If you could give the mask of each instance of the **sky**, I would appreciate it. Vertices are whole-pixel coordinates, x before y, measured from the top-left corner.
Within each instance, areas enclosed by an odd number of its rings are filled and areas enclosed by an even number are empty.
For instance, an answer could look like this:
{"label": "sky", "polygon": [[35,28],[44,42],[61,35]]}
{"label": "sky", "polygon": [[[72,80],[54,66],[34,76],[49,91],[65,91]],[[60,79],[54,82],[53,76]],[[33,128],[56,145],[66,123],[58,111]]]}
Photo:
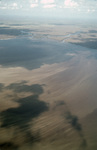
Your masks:
{"label": "sky", "polygon": [[60,17],[64,18],[69,17],[96,17],[97,15],[97,0],[0,0],[0,16],[8,15],[11,16],[11,15],[16,16],[16,15],[20,16],[24,16],[41,17],[41,16],[48,17]]}

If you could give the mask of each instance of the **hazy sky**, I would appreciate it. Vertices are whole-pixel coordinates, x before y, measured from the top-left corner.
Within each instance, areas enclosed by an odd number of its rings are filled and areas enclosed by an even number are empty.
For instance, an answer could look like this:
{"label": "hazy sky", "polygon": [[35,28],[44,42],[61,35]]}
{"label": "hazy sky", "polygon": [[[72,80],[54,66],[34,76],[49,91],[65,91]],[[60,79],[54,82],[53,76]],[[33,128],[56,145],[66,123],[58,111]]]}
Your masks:
{"label": "hazy sky", "polygon": [[41,16],[50,17],[54,16],[59,17],[57,16],[64,17],[86,17],[84,16],[92,17],[96,17],[97,15],[97,0],[0,0],[0,15],[22,15],[27,16],[25,15],[34,16]]}

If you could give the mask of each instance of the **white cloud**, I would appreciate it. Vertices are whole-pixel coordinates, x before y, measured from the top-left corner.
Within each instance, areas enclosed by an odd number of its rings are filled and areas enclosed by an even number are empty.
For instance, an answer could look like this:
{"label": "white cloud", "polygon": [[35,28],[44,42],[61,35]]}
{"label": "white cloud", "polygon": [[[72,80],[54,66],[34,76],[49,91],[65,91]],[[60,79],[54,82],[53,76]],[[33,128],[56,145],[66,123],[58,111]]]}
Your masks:
{"label": "white cloud", "polygon": [[70,56],[76,56],[76,54],[74,53],[68,53],[65,55]]}
{"label": "white cloud", "polygon": [[28,2],[33,3],[38,3],[38,0],[31,0]]}
{"label": "white cloud", "polygon": [[[95,14],[93,15],[97,16],[97,1],[95,0],[77,0],[1,0],[0,3],[0,9],[1,9],[0,13],[3,14],[5,13],[3,12],[8,12],[8,13],[12,12],[12,8],[13,10],[17,10],[16,12],[18,13],[21,12],[25,14],[28,13],[30,15],[32,15],[33,8],[35,8],[35,13],[33,13],[33,17],[35,15],[40,16],[41,14],[44,15],[51,16],[50,13],[50,11],[53,15],[58,16],[71,16],[69,17],[77,16],[81,17],[88,16],[90,17],[90,14],[94,17],[92,14]],[[47,9],[47,13],[45,15],[44,11],[45,13]],[[14,13],[15,11],[13,11],[13,15]],[[52,13],[53,12],[55,13]]]}
{"label": "white cloud", "polygon": [[12,5],[13,7],[17,7],[17,3],[13,3]]}
{"label": "white cloud", "polygon": [[43,8],[53,8],[57,6],[55,4],[51,4],[49,5],[44,5]]}
{"label": "white cloud", "polygon": [[78,3],[74,1],[70,0],[65,0],[64,3],[65,7],[69,8],[72,7],[77,7],[78,5]]}
{"label": "white cloud", "polygon": [[31,4],[30,7],[33,8],[37,7],[39,5],[37,4]]}
{"label": "white cloud", "polygon": [[41,0],[41,3],[44,4],[49,4],[54,3],[54,0]]}
{"label": "white cloud", "polygon": [[0,9],[8,9],[5,7],[0,7]]}

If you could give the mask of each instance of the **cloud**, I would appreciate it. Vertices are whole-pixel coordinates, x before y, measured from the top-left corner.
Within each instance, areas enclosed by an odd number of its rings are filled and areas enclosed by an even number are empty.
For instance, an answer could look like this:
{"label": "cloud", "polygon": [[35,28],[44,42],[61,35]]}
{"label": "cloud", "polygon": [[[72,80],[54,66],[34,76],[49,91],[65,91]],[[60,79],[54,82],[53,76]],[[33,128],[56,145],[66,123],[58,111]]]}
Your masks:
{"label": "cloud", "polygon": [[17,3],[13,3],[12,5],[13,7],[17,7]]}
{"label": "cloud", "polygon": [[41,3],[44,4],[49,4],[54,3],[54,0],[41,0]]}
{"label": "cloud", "polygon": [[38,4],[38,0],[30,0],[29,3],[32,4]]}
{"label": "cloud", "polygon": [[38,3],[38,0],[31,0],[28,2],[33,3]]}
{"label": "cloud", "polygon": [[0,9],[7,9],[7,7],[0,7]]}
{"label": "cloud", "polygon": [[33,8],[37,7],[39,5],[37,4],[31,4],[30,7]]}
{"label": "cloud", "polygon": [[87,13],[92,13],[96,11],[95,9],[87,9]]}
{"label": "cloud", "polygon": [[[93,13],[93,18],[97,16],[97,0],[79,0],[20,0],[0,0],[0,15],[4,14],[6,12],[11,15],[11,12],[13,16],[14,12],[16,16],[16,10],[19,15],[21,11],[21,15],[26,15],[24,14],[31,15],[32,15],[33,7],[36,12],[33,15],[38,16],[43,15],[44,17],[44,12],[46,9],[48,10],[49,8],[51,13],[51,8],[54,13],[52,13],[56,16],[65,16],[66,14],[71,17],[73,17],[75,14],[75,18],[77,16],[81,17],[82,16],[86,16],[86,17],[91,14],[91,18]],[[47,11],[47,14],[45,14],[45,15],[50,16],[52,15]],[[70,13],[74,12],[73,13],[73,14]],[[41,10],[41,14],[40,12]],[[55,8],[57,9],[54,9]],[[13,10],[13,13],[12,12]]]}
{"label": "cloud", "polygon": [[48,5],[44,5],[43,8],[53,8],[57,6],[54,4],[50,4]]}
{"label": "cloud", "polygon": [[68,53],[65,55],[70,56],[76,56],[76,54],[74,53]]}
{"label": "cloud", "polygon": [[43,8],[52,8],[56,7],[55,1],[53,0],[41,0],[41,4],[43,4]]}
{"label": "cloud", "polygon": [[9,5],[9,9],[18,9],[18,7],[17,3],[11,3],[13,4]]}
{"label": "cloud", "polygon": [[3,3],[0,8],[1,9],[18,9],[18,4],[16,3]]}
{"label": "cloud", "polygon": [[74,1],[70,0],[65,0],[64,3],[65,7],[77,7],[78,5],[78,3]]}
{"label": "cloud", "polygon": [[30,2],[30,7],[33,8],[38,7],[38,0],[32,0],[28,1]]}

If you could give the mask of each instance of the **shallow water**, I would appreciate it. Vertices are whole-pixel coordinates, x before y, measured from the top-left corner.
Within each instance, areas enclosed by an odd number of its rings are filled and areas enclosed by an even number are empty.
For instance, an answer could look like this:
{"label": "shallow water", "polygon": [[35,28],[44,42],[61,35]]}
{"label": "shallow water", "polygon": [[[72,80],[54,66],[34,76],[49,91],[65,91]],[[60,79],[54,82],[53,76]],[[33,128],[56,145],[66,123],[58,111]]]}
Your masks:
{"label": "shallow water", "polygon": [[[41,39],[34,39],[30,37],[20,37],[14,39],[4,40],[0,40],[0,126],[0,146],[1,150],[12,149],[22,150],[27,149],[40,149],[63,150],[63,149],[67,150],[72,149],[76,150],[81,149],[86,149],[88,150],[97,148],[97,142],[96,144],[97,134],[96,127],[97,119],[95,118],[97,106],[96,98],[97,94],[96,90],[97,86],[96,82],[97,80],[97,50],[91,49],[68,43],[63,43],[57,42],[53,40]],[[94,118],[91,122],[89,121]]]}

